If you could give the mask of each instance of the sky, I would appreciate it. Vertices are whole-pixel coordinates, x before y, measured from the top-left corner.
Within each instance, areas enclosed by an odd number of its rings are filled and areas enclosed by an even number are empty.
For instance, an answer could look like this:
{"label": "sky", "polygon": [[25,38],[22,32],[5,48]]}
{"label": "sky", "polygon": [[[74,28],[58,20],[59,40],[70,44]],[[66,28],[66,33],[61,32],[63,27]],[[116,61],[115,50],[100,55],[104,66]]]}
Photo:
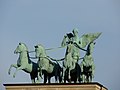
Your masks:
{"label": "sky", "polygon": [[[95,76],[93,82],[97,82],[103,85],[109,89],[110,90],[120,90],[120,84],[119,86],[120,80],[120,56],[119,58],[120,52],[120,40],[119,42],[120,34],[120,1],[118,0],[0,0],[0,90],[5,90],[5,88],[2,84],[13,83],[31,83],[31,81],[29,75],[23,71],[18,71],[16,76],[15,78],[11,77],[15,70],[15,68],[12,68],[11,73],[11,75],[8,75],[8,70],[11,64],[16,64],[17,62],[18,56],[13,53],[19,42],[22,42],[26,44],[29,50],[29,51],[34,50],[34,46],[39,43],[41,44],[46,48],[55,48],[60,46],[64,35],[69,32],[71,32],[74,28],[78,28],[79,36],[80,38],[83,34],[87,33],[102,32],[102,34],[96,41],[96,43],[93,54],[94,62],[96,67],[95,72]],[[63,49],[58,49],[50,51],[47,51],[47,54],[52,57],[57,59],[62,58],[64,57],[65,49],[66,48],[61,48]],[[85,54],[83,51],[79,51],[81,52],[81,58]],[[34,52],[33,54],[30,54],[30,56],[34,56]],[[33,59],[31,60],[37,62],[37,60]]]}

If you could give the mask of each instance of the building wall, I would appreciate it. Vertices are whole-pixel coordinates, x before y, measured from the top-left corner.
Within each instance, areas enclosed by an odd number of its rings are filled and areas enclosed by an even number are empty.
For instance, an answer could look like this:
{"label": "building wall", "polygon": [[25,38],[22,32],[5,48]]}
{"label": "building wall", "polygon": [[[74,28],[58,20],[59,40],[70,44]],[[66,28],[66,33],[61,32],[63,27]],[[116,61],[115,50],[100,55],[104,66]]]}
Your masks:
{"label": "building wall", "polygon": [[107,88],[106,88],[102,85],[98,83],[94,83],[84,84],[71,84],[65,83],[67,84],[4,84],[4,85],[6,89],[7,90],[107,90]]}

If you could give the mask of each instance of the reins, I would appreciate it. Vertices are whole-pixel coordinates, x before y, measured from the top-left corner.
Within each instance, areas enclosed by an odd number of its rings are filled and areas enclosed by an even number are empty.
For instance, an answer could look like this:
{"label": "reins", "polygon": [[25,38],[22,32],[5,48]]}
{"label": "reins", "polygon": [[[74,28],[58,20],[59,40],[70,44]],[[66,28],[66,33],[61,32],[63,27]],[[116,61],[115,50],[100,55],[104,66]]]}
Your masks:
{"label": "reins", "polygon": [[[50,51],[48,50],[53,50],[63,48],[66,46],[63,47],[63,46],[59,47],[53,48],[48,48],[44,50]],[[28,53],[32,53],[36,51],[28,51]]]}
{"label": "reins", "polygon": [[[62,61],[66,58],[58,59],[54,59],[49,56],[45,56],[47,57],[38,57],[41,58],[45,58],[49,59],[53,61]],[[34,59],[38,59],[35,57],[30,57],[29,55],[29,58]]]}

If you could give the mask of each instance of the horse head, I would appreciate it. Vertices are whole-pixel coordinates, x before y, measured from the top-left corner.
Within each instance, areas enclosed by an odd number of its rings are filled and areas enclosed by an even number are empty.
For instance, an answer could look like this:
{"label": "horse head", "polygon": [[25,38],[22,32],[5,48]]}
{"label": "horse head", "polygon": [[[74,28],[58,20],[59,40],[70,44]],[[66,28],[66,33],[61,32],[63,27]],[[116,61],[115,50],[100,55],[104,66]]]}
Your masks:
{"label": "horse head", "polygon": [[17,47],[14,52],[15,54],[20,53],[24,51],[28,51],[28,50],[27,46],[23,43],[19,43]]}
{"label": "horse head", "polygon": [[37,58],[41,57],[45,57],[46,55],[45,48],[40,44],[37,45],[33,47],[35,47],[35,57]]}

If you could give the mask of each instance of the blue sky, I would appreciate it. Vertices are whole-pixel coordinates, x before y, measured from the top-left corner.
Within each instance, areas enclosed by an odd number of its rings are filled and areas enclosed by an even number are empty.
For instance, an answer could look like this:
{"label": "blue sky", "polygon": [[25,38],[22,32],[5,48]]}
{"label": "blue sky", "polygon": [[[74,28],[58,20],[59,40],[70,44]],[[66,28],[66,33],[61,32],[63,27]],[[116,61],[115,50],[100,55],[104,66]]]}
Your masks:
{"label": "blue sky", "polygon": [[[119,84],[120,82],[119,78],[120,74],[120,59],[119,55],[120,47],[120,40],[119,42],[120,34],[120,1],[118,0],[0,0],[0,43],[1,41],[0,48],[0,62],[1,60],[0,67],[0,89],[4,89],[3,85],[1,84],[6,83],[22,83],[31,82],[28,74],[22,71],[19,71],[16,76],[16,78],[12,78],[12,75],[8,75],[7,72],[10,65],[17,62],[18,56],[13,53],[15,49],[19,42],[23,42],[27,45],[29,50],[34,50],[34,45],[38,44],[39,43],[43,44],[46,48],[57,47],[59,47],[61,43],[63,37],[65,33],[71,32],[73,28],[78,28],[79,32],[79,36],[81,36],[85,33],[96,32],[102,32],[102,34],[96,41],[96,43],[93,55],[96,67],[94,82],[98,82],[102,84],[108,88],[110,90],[119,90],[120,88]],[[50,51],[46,52],[52,57],[56,58],[60,58],[64,57],[64,53],[65,49],[60,49],[58,50]],[[81,55],[82,57],[85,53],[81,51]],[[12,74],[15,70],[13,67],[12,72]],[[34,57],[34,54],[30,55]],[[38,60],[34,60],[35,62]]]}

